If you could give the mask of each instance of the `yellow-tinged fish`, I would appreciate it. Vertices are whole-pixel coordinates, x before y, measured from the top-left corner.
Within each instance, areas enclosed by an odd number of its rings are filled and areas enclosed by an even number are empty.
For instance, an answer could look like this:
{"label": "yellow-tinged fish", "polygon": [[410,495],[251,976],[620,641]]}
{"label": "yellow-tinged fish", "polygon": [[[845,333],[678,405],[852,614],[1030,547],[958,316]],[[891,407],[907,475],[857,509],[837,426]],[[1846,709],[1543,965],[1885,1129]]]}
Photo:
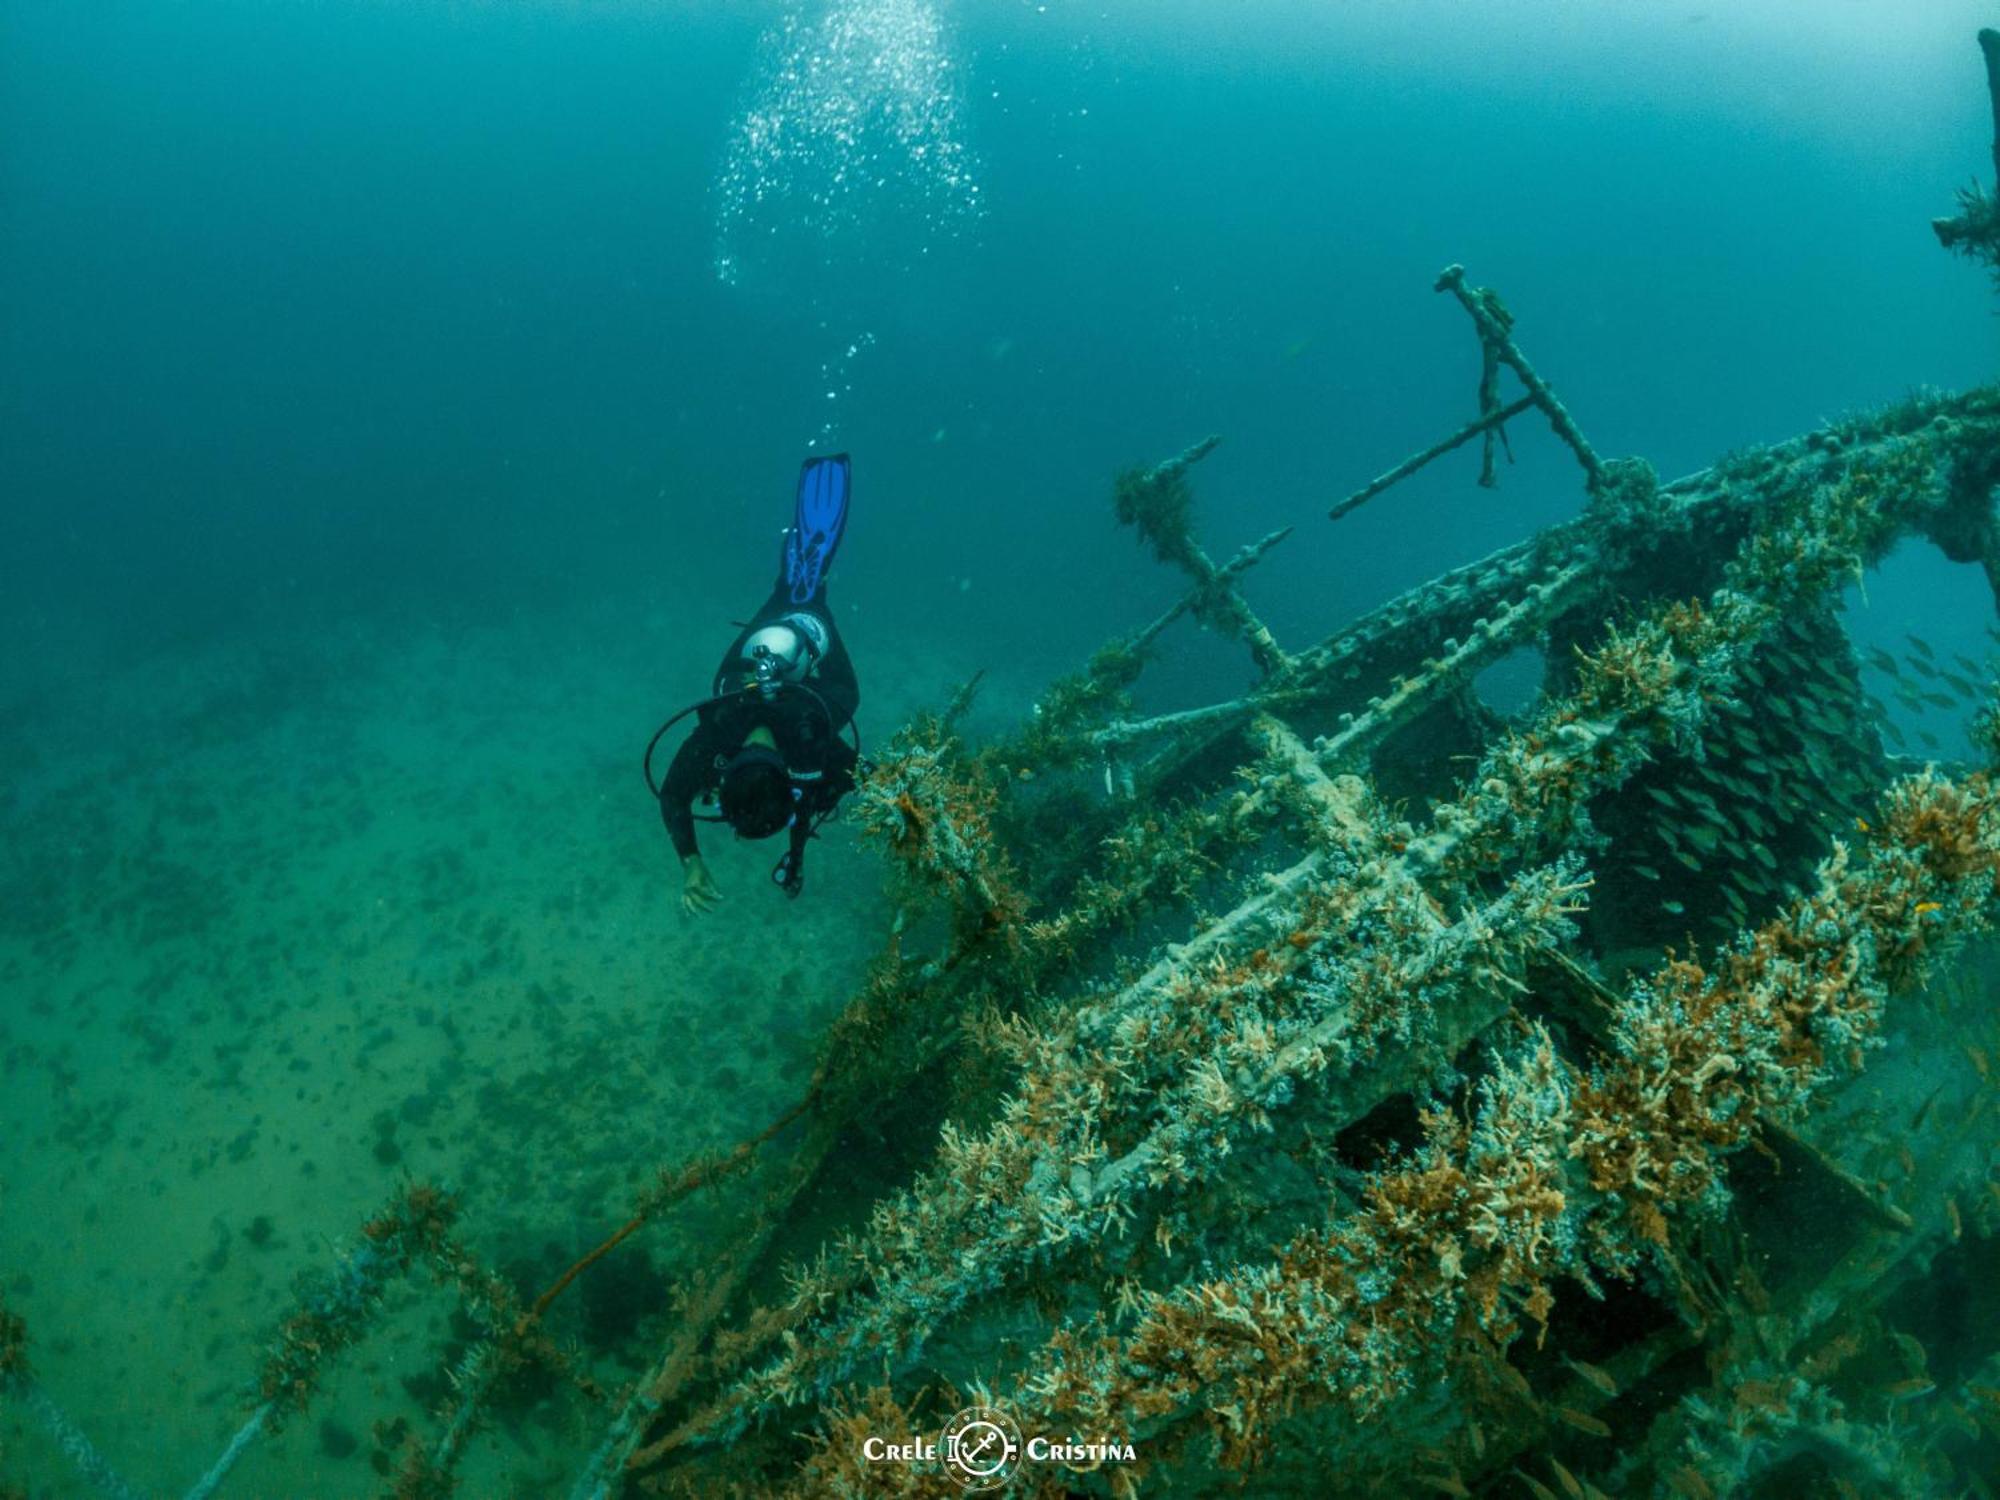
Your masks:
{"label": "yellow-tinged fish", "polygon": [[1578,1430],[1595,1436],[1608,1438],[1613,1433],[1609,1425],[1592,1415],[1567,1406],[1553,1407],[1554,1416],[1568,1425]]}
{"label": "yellow-tinged fish", "polygon": [[[1933,1105],[1946,1086],[1940,1082],[1930,1093],[1922,1103],[1911,1123],[1911,1130],[1919,1129],[1927,1118]],[[1906,1338],[1910,1336],[1898,1334],[1898,1338]]]}
{"label": "yellow-tinged fish", "polygon": [[1530,1475],[1516,1467],[1510,1470],[1528,1489],[1534,1500],[1559,1500],[1554,1491]]}
{"label": "yellow-tinged fish", "polygon": [[1581,1486],[1573,1474],[1551,1455],[1547,1461],[1566,1492],[1575,1500],[1584,1500]]}
{"label": "yellow-tinged fish", "polygon": [[1455,1472],[1447,1475],[1419,1474],[1413,1476],[1419,1484],[1424,1485],[1440,1493],[1458,1497],[1462,1500],[1470,1500],[1471,1492]]}
{"label": "yellow-tinged fish", "polygon": [[1619,1395],[1619,1388],[1614,1378],[1607,1372],[1597,1366],[1563,1355],[1563,1362],[1577,1375],[1609,1399]]}

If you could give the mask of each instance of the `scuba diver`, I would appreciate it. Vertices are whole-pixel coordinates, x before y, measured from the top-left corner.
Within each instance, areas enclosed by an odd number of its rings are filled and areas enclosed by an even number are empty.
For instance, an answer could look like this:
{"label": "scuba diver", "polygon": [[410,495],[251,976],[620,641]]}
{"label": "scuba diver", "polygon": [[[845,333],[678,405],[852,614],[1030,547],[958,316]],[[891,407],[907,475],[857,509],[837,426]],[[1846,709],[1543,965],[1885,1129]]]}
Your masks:
{"label": "scuba diver", "polygon": [[[778,576],[770,597],[742,629],[716,671],[709,698],[680,711],[662,725],[647,748],[643,769],[685,874],[680,904],[689,915],[710,910],[721,898],[697,847],[694,824],[698,820],[728,823],[740,839],[764,839],[785,830],[789,846],[772,871],[772,880],[791,898],[802,890],[805,845],[853,785],[860,757],[858,736],[848,741],[860,695],[854,669],[826,601],[826,574],[844,532],[850,491],[850,457],[843,454],[805,459],[800,475],[793,526],[783,533]],[[652,752],[668,729],[691,713],[697,725],[673,758],[663,783],[653,785]]]}

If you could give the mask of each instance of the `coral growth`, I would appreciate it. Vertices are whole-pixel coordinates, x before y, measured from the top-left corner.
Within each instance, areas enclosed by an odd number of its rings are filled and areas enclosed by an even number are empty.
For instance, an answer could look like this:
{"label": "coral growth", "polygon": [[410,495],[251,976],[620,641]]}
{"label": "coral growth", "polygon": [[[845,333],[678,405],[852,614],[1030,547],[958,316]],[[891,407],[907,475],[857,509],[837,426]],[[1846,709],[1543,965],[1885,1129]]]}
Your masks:
{"label": "coral growth", "polygon": [[316,1391],[324,1364],[365,1335],[388,1282],[408,1271],[414,1259],[434,1252],[445,1243],[457,1206],[432,1187],[415,1184],[362,1227],[362,1243],[339,1261],[331,1274],[301,1284],[297,1308],[280,1324],[278,1342],[259,1375],[258,1388],[263,1399],[272,1405],[274,1419],[303,1410]]}
{"label": "coral growth", "polygon": [[991,819],[998,795],[936,718],[921,718],[897,736],[862,783],[857,800],[862,829],[885,844],[907,870],[942,892],[958,914],[977,929],[1017,934],[1025,901],[1014,887],[1010,865],[993,834]]}
{"label": "coral growth", "polygon": [[1808,1486],[1814,1474],[1838,1475],[1841,1484],[1827,1486],[1828,1492],[1897,1495],[1945,1492],[1944,1476],[1925,1477],[1932,1465],[1893,1428],[1853,1421],[1833,1394],[1795,1373],[1759,1365],[1723,1372],[1716,1395],[1696,1394],[1680,1403],[1687,1430],[1669,1479],[1680,1494],[1763,1492]]}
{"label": "coral growth", "polygon": [[[420,1263],[455,1294],[463,1319],[432,1437],[408,1442],[395,1495],[442,1498],[499,1391],[531,1366],[604,1401],[541,1325],[563,1291],[695,1188],[761,1172],[743,1229],[679,1294],[672,1338],[627,1394],[571,1493],[726,1493],[790,1479],[798,1495],[958,1494],[934,1462],[869,1463],[864,1438],[913,1434],[961,1400],[997,1400],[1043,1434],[1140,1439],[1139,1464],[1030,1472],[1024,1490],[1132,1493],[1154,1466],[1201,1493],[1208,1464],[1250,1468],[1317,1408],[1344,1446],[1396,1449],[1387,1472],[1465,1494],[1456,1464],[1404,1439],[1460,1393],[1503,1393],[1516,1454],[1555,1424],[1603,1439],[1610,1423],[1548,1394],[1576,1293],[1647,1306],[1690,1349],[1726,1295],[1700,1281],[1746,1146],[1770,1147],[1878,1047],[1887,1010],[2000,907],[2000,802],[1988,773],[1908,776],[1886,788],[1879,754],[1845,781],[1869,797],[1860,843],[1841,843],[1855,808],[1780,848],[1733,846],[1697,816],[1674,831],[1717,863],[1757,861],[1760,920],[1723,942],[1645,949],[1605,911],[1646,866],[1624,839],[1642,797],[1666,807],[1672,775],[1704,757],[1719,787],[1779,744],[1742,726],[1761,709],[1828,719],[1816,752],[1852,741],[1860,712],[1830,717],[1833,688],[1783,680],[1838,630],[1831,600],[1902,535],[1930,527],[1972,474],[2000,468],[2000,404],[1991,396],[1919,399],[1665,486],[1639,461],[1602,462],[1513,343],[1507,311],[1455,269],[1443,277],[1479,328],[1484,370],[1478,432],[1497,437],[1499,367],[1513,368],[1584,469],[1591,502],[1574,522],[1412,591],[1302,653],[1282,651],[1234,583],[1281,532],[1216,566],[1193,533],[1189,468],[1213,443],[1119,478],[1113,508],[1192,583],[1186,598],[1055,686],[1016,735],[975,754],[955,737],[959,703],[891,740],[854,800],[896,877],[896,915],[868,981],[823,1036],[810,1085],[761,1133],[649,1179],[624,1222],[527,1304],[453,1238],[454,1202],[426,1186],[401,1192],[330,1275],[306,1287],[261,1375],[262,1407],[214,1474],[261,1428],[302,1411],[330,1359],[362,1338],[389,1282]],[[1889,1451],[1814,1371],[1758,1367],[1749,1336],[1713,1340],[1708,1393],[1684,1400],[1700,1360],[1673,1374],[1665,1482],[1703,1486],[1814,1450]],[[1159,632],[1185,614],[1249,647],[1259,678],[1236,700],[1122,722]],[[1547,694],[1506,723],[1472,704],[1465,685],[1487,663],[1547,635]],[[897,1143],[870,1167],[898,1186],[860,1203],[841,1159],[858,1121],[892,1112]],[[27,1385],[20,1324],[0,1308],[0,1380]],[[1648,972],[1616,983],[1575,952],[1584,920],[1607,970]],[[801,1468],[791,1438],[804,1405],[819,1429]],[[1602,1369],[1567,1363],[1605,1401],[1621,1389]],[[1825,652],[1828,683],[1853,677],[1845,648]],[[1465,1452],[1480,1457],[1483,1428],[1456,1412]],[[1951,1234],[1989,1222],[1950,1204]],[[1823,1160],[1823,1181],[1868,1191]]]}
{"label": "coral growth", "polygon": [[1021,1379],[1013,1404],[1052,1431],[1162,1433],[1193,1418],[1212,1434],[1224,1465],[1253,1464],[1272,1440],[1274,1423],[1305,1403],[1339,1402],[1365,1420],[1437,1378],[1457,1350],[1503,1347],[1528,1323],[1546,1327],[1558,1276],[1631,1275],[1669,1248],[1669,1217],[1721,1205],[1720,1159],[1747,1142],[1758,1118],[1796,1116],[1814,1091],[1857,1062],[1888,991],[1917,981],[1918,966],[1881,956],[1878,938],[1901,930],[1904,896],[1935,918],[1932,945],[1987,926],[2000,911],[2000,828],[1982,779],[1962,788],[1927,775],[1893,788],[1881,835],[1857,869],[1842,850],[1820,870],[1817,891],[1719,957],[1712,972],[1691,959],[1671,959],[1618,1009],[1615,1053],[1584,1073],[1561,1061],[1540,1027],[1490,1066],[1468,1119],[1441,1109],[1424,1115],[1424,1140],[1398,1165],[1371,1178],[1359,1210],[1287,1244],[1274,1260],[1147,1296],[1130,1334],[1059,1330]]}
{"label": "coral growth", "polygon": [[[1958,193],[1958,211],[1954,216],[1933,220],[1933,229],[1942,245],[1954,253],[1985,262],[1994,272],[1996,286],[2000,286],[2000,203],[1992,192],[1976,181]],[[1996,172],[2000,172],[2000,32],[1984,28],[1977,35],[1985,63],[1988,89],[1993,111],[1993,153]]]}
{"label": "coral growth", "polygon": [[[1687,744],[1753,644],[1794,600],[1831,587],[1888,535],[1881,467],[1871,457],[1786,497],[1746,543],[1710,602],[1669,604],[1578,656],[1572,694],[1501,740],[1420,839],[1377,807],[1358,782],[1327,779],[1302,746],[1274,753],[1279,776],[1295,780],[1316,828],[1314,852],[1131,981],[1042,1026],[1019,1020],[999,1028],[1020,1074],[995,1123],[979,1133],[946,1127],[934,1167],[877,1207],[867,1229],[795,1275],[796,1337],[701,1420],[730,1432],[759,1410],[826,1396],[864,1363],[903,1368],[941,1323],[969,1302],[1061,1257],[1126,1234],[1136,1218],[1195,1190],[1309,1084],[1324,1094],[1392,1049],[1422,1052],[1442,1039],[1438,1022],[1515,990],[1529,958],[1562,942],[1585,883],[1569,862],[1516,874],[1496,899],[1481,890],[1495,873],[1583,839],[1587,802],[1631,773],[1654,744]],[[1856,898],[1837,863],[1823,875],[1834,887],[1709,974],[1686,961],[1637,991],[1620,1032],[1623,1061],[1563,1086],[1562,1134],[1583,1164],[1574,1187],[1616,1207],[1591,1214],[1591,1251],[1602,1268],[1629,1274],[1680,1203],[1712,1197],[1713,1158],[1739,1145],[1757,1108],[1783,1114],[1865,1041],[1879,995],[1873,930],[1849,934],[1837,921]],[[1375,1307],[1369,1286],[1332,1281],[1332,1269],[1408,1247],[1427,1194],[1455,1171],[1486,1180],[1501,1159],[1479,1133],[1518,1130],[1504,1115],[1527,1091],[1509,1091],[1458,1138],[1442,1115],[1415,1163],[1370,1189],[1368,1215],[1345,1229],[1363,1240],[1299,1241],[1283,1275],[1266,1268],[1219,1305],[1214,1289],[1157,1305],[1166,1319],[1236,1319],[1238,1306],[1264,1308],[1279,1330],[1328,1305]],[[1542,1196],[1502,1179],[1492,1201],[1548,1209],[1543,1230],[1501,1216],[1441,1229],[1436,1246],[1488,1338],[1504,1344],[1519,1312],[1546,1314],[1548,1285],[1520,1268],[1580,1268],[1581,1218],[1563,1219],[1561,1188]],[[871,824],[921,866],[968,869],[967,842],[931,843],[936,826],[985,828],[988,808],[943,777],[943,742],[919,734],[875,791]],[[1917,803],[1937,813],[1942,791],[1891,802],[1884,838],[1915,838],[1935,864],[1945,832],[1913,823]],[[1286,1300],[1299,1267],[1325,1270],[1305,1309]],[[1377,1370],[1420,1368],[1407,1341],[1388,1341]],[[1344,1262],[1332,1247],[1367,1243],[1374,1251]],[[1890,467],[1921,474],[1905,446]],[[1299,1370],[1325,1354],[1301,1343]],[[1890,882],[1877,859],[1869,891]],[[1341,1388],[1369,1389],[1351,1368]],[[1437,1311],[1429,1290],[1409,1305]],[[1129,1362],[1160,1369],[1143,1349]]]}
{"label": "coral growth", "polygon": [[1192,531],[1192,490],[1184,465],[1163,465],[1149,468],[1131,468],[1119,474],[1114,483],[1114,513],[1121,524],[1133,526],[1160,560],[1190,567],[1195,547]]}
{"label": "coral growth", "polygon": [[1472,1121],[1439,1110],[1424,1117],[1425,1139],[1404,1163],[1371,1179],[1362,1208],[1330,1226],[1298,1236],[1273,1260],[1147,1297],[1130,1335],[1058,1333],[1024,1377],[1017,1399],[1053,1432],[1159,1432],[1164,1421],[1196,1415],[1215,1438],[1225,1466],[1256,1464],[1277,1422],[1304,1401],[1340,1401],[1358,1418],[1371,1417],[1437,1375],[1454,1347],[1507,1342],[1525,1318],[1542,1326],[1554,1299],[1548,1284],[1572,1258],[1573,1227],[1564,1191],[1569,1082],[1546,1034],[1535,1028],[1511,1054],[1494,1059]]}
{"label": "coral growth", "polygon": [[1057,680],[1044,693],[1016,738],[989,749],[981,757],[1012,774],[1044,772],[1076,765],[1095,755],[1088,732],[1131,707],[1130,689],[1146,663],[1145,650],[1122,642],[1111,642],[1093,654],[1083,671]]}

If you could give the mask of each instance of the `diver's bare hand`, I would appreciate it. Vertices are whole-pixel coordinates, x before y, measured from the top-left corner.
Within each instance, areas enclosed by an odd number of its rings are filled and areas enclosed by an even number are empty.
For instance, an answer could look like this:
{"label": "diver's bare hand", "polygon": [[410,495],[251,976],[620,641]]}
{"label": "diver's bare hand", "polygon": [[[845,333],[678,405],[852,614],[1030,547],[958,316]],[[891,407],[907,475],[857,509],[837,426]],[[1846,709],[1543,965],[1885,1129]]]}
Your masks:
{"label": "diver's bare hand", "polygon": [[690,855],[684,862],[684,885],[681,897],[681,906],[685,914],[693,915],[710,911],[722,900],[722,894],[714,883],[700,855]]}

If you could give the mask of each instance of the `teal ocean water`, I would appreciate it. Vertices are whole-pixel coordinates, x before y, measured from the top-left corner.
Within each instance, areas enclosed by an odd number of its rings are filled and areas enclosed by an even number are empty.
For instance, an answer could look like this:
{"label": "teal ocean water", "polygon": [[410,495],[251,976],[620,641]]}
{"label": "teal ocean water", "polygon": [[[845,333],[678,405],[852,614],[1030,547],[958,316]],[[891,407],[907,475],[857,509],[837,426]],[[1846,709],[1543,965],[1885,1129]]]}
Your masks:
{"label": "teal ocean water", "polygon": [[[1404,591],[1584,511],[1572,456],[1524,418],[1494,491],[1468,448],[1335,524],[1326,508],[1473,413],[1479,351],[1436,276],[1452,262],[1504,295],[1519,341],[1603,455],[1643,454],[1666,480],[1911,394],[1991,381],[2000,339],[1987,278],[1940,251],[1928,225],[1993,157],[1974,32],[1995,13],[1977,0],[1229,0],[195,0],[0,6],[0,1303],[24,1324],[32,1379],[0,1373],[0,1496],[185,1495],[260,1405],[259,1373],[305,1277],[339,1266],[383,1203],[417,1180],[458,1196],[458,1236],[525,1303],[624,1221],[657,1173],[755,1134],[796,1100],[895,921],[901,887],[851,818],[827,824],[796,902],[771,885],[772,846],[702,835],[722,904],[694,918],[638,756],[661,718],[707,693],[718,656],[763,598],[802,457],[852,453],[856,495],[828,601],[858,667],[865,750],[984,673],[967,735],[1000,736],[1104,641],[1158,616],[1186,587],[1115,524],[1112,476],[1221,435],[1198,471],[1198,530],[1214,555],[1293,525],[1245,590],[1280,641],[1313,642]],[[510,1383],[467,1444],[461,1494],[567,1496],[621,1403],[698,1305],[710,1251],[756,1217],[748,1197],[702,1190],[579,1280],[549,1316],[567,1368]],[[410,1440],[432,1444],[481,1325],[422,1279],[387,1290],[306,1411],[257,1438],[216,1494],[305,1498],[389,1494]],[[1844,590],[1841,615],[1895,754],[1950,770],[1971,763],[1974,698],[2000,645],[1988,579],[1914,538]],[[1139,712],[1214,703],[1249,685],[1239,646],[1183,627],[1138,689]],[[841,1136],[857,1202],[884,1191],[915,1127],[899,1113]],[[1521,713],[1542,681],[1536,652],[1479,679],[1496,710]],[[57,1410],[98,1456],[81,1466],[48,1418]]]}

